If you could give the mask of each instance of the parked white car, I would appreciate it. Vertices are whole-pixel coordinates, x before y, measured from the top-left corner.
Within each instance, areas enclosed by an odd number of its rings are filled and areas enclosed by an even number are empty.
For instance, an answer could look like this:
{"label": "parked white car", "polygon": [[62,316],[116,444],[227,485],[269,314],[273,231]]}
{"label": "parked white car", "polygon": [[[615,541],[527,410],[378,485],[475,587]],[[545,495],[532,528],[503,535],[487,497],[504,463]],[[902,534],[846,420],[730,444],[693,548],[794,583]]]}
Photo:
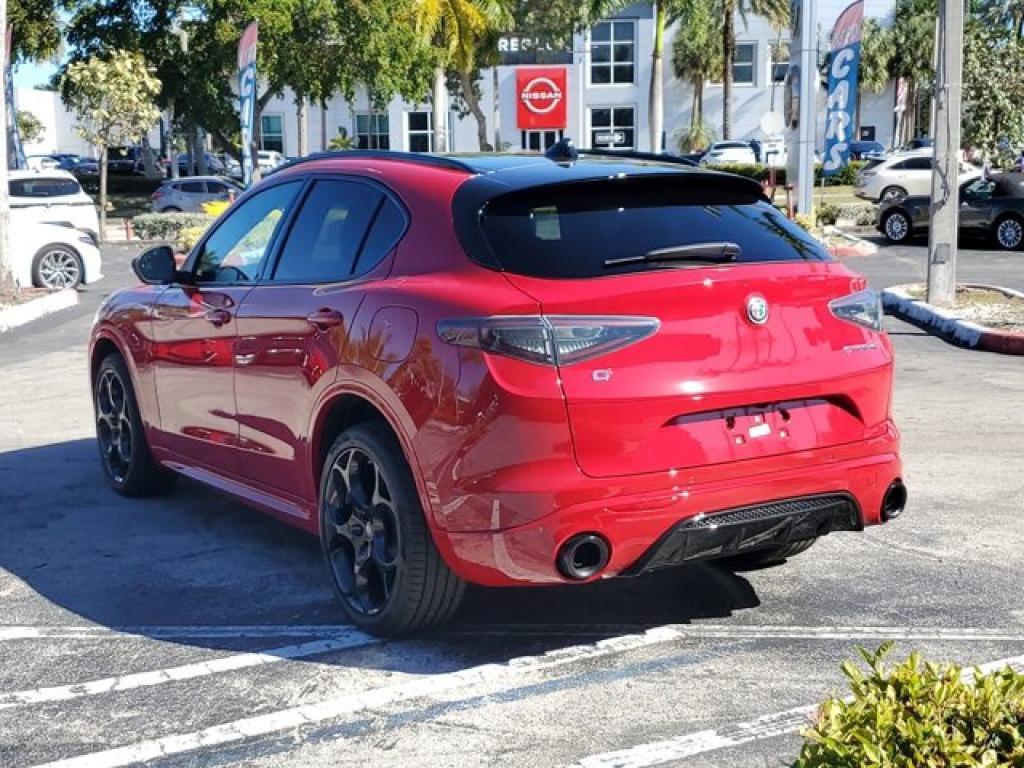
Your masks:
{"label": "parked white car", "polygon": [[258,164],[261,171],[264,172],[274,170],[285,162],[283,155],[276,151],[258,150]]}
{"label": "parked white car", "polygon": [[[879,161],[872,160],[859,174],[854,190],[856,196],[875,202],[897,202],[909,196],[930,196],[933,164],[933,152],[930,148],[895,153]],[[960,163],[960,181],[966,180],[970,175],[979,173],[976,168],[966,163]]]}
{"label": "parked white car", "polygon": [[713,143],[707,152],[700,160],[700,165],[704,166],[711,165],[740,164],[756,164],[756,158],[755,153],[749,143],[741,141],[724,141]]}
{"label": "parked white car", "polygon": [[71,227],[89,235],[94,244],[98,243],[99,225],[97,208],[91,197],[84,192],[78,180],[70,172],[59,170],[32,171],[28,170],[11,170],[8,175],[10,210],[12,231],[17,234],[19,229],[37,223],[57,224]]}
{"label": "parked white car", "polygon": [[60,162],[52,156],[46,155],[30,155],[25,158],[28,169],[35,171],[56,169],[60,168]]}
{"label": "parked white car", "polygon": [[28,225],[11,227],[11,254],[16,281],[21,285],[53,289],[76,288],[82,284],[95,282],[102,278],[100,252],[90,236],[72,227],[34,222]]}

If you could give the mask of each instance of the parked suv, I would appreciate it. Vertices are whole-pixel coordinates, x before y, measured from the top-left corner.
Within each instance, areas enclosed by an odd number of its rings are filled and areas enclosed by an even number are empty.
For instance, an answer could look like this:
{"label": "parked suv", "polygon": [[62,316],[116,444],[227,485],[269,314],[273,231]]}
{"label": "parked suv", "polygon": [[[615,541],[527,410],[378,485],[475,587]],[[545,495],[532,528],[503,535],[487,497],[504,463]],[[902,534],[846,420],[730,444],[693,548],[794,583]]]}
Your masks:
{"label": "parked suv", "polygon": [[52,169],[43,171],[13,170],[8,173],[9,199],[11,222],[16,234],[19,227],[36,223],[52,223],[74,228],[89,236],[94,244],[98,243],[99,222],[97,208],[92,198],[84,192],[78,180],[69,172]]}
{"label": "parked suv", "polygon": [[[899,152],[880,160],[871,160],[859,173],[854,190],[855,195],[873,202],[887,203],[900,201],[909,196],[930,195],[934,161],[932,149],[918,149],[904,152]],[[966,163],[960,163],[961,181],[979,173],[977,169]]]}
{"label": "parked suv", "polygon": [[243,189],[230,179],[214,176],[197,176],[165,181],[152,195],[151,199],[154,212],[199,212],[203,203],[215,200],[228,200],[232,196],[242,195]]}
{"label": "parked suv", "polygon": [[248,191],[203,237],[180,267],[164,245],[143,253],[133,264],[144,285],[114,294],[98,312],[89,350],[100,457],[113,490],[128,496],[168,491],[178,474],[208,484],[319,537],[335,594],[352,622],[374,633],[400,633],[446,620],[457,608],[466,582],[495,586],[575,584],[719,557],[730,563],[775,563],[805,550],[821,535],[883,523],[902,512],[906,497],[890,408],[893,362],[877,293],[767,202],[757,182],[678,164],[579,154],[563,141],[547,156],[484,155],[451,157],[368,151],[329,153],[293,163]]}

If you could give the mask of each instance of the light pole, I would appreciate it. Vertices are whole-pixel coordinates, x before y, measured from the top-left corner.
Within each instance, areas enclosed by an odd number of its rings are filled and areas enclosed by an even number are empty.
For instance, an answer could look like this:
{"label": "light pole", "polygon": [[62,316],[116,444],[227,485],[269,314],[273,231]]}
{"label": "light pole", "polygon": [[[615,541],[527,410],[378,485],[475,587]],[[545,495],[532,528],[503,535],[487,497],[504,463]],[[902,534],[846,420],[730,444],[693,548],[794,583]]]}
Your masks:
{"label": "light pole", "polygon": [[959,157],[961,126],[964,0],[939,0],[938,35],[935,66],[936,76],[934,104],[935,116],[932,133],[935,145],[935,158],[932,176],[931,205],[929,233],[927,301],[937,306],[952,307],[955,301],[955,266],[957,251],[959,200]]}
{"label": "light pole", "polygon": [[[17,288],[14,278],[13,267],[10,260],[9,233],[8,162],[7,125],[7,103],[5,97],[0,102],[0,175],[0,290],[11,291]],[[9,66],[7,17],[6,0],[0,0],[0,74],[6,73],[6,67]]]}

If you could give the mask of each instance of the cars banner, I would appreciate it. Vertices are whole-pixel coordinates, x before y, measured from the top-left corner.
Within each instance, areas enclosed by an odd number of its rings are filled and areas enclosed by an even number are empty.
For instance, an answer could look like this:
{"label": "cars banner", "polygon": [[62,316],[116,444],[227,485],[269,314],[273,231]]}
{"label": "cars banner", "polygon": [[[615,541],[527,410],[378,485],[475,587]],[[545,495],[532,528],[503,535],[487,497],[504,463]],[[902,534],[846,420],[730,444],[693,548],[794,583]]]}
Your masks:
{"label": "cars banner", "polygon": [[241,129],[243,185],[247,186],[252,183],[254,171],[253,144],[257,84],[256,67],[256,54],[258,34],[258,24],[254,21],[247,26],[240,40],[237,53],[239,88],[239,104]]}
{"label": "cars banner", "polygon": [[846,8],[838,18],[832,32],[828,72],[828,92],[825,128],[825,151],[823,161],[823,173],[827,176],[835,174],[848,163],[854,131],[853,123],[858,81],[864,6],[862,0],[858,0]]}

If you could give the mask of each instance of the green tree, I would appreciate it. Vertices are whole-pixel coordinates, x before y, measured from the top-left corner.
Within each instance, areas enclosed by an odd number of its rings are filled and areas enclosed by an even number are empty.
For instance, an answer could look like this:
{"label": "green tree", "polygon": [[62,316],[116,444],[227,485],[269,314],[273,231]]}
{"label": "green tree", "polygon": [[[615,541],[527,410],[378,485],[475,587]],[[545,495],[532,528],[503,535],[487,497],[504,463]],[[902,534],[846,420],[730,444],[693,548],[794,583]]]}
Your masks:
{"label": "green tree", "polygon": [[55,0],[7,0],[7,20],[12,29],[12,59],[14,63],[32,60],[39,60],[51,57],[58,51],[61,42],[59,22]]}
{"label": "green tree", "polygon": [[100,150],[100,239],[105,236],[107,189],[107,166],[109,146],[137,142],[160,117],[155,101],[160,91],[160,81],[149,72],[146,61],[139,54],[127,51],[112,51],[107,58],[94,57],[86,61],[75,62],[69,65],[64,76],[69,82],[69,105],[79,117],[79,134]]}
{"label": "green tree", "polygon": [[1020,108],[1024,100],[1024,44],[1013,25],[992,25],[985,16],[968,19],[965,32],[964,80],[962,135],[963,145],[981,149],[988,157],[1005,162],[1016,156],[1024,145],[1024,111]]}
{"label": "green tree", "polygon": [[714,0],[683,0],[680,6],[679,23],[674,40],[672,56],[672,65],[675,76],[690,83],[693,93],[690,127],[680,138],[680,149],[689,152],[705,149],[712,139],[712,130],[704,123],[703,104],[705,83],[721,76],[722,68],[722,37],[717,26],[718,19]]}
{"label": "green tree", "polygon": [[513,22],[513,3],[509,0],[422,0],[417,6],[415,22],[420,39],[433,47],[435,58],[432,86],[432,99],[434,146],[436,151],[442,151],[446,144],[445,126],[447,122],[445,114],[446,70],[450,69],[456,73],[461,87],[461,94],[478,123],[478,138],[482,150],[487,143],[486,121],[479,104],[472,75],[481,57],[481,50],[495,43],[495,33],[509,29]]}
{"label": "green tree", "polygon": [[782,28],[789,24],[789,0],[717,0],[721,12],[722,32],[723,75],[722,80],[723,96],[722,139],[727,140],[731,137],[732,119],[732,103],[733,67],[736,49],[735,27],[737,14],[746,25],[748,12],[763,17],[774,27]]}
{"label": "green tree", "polygon": [[45,128],[42,122],[32,113],[26,110],[18,110],[16,113],[16,123],[20,139],[24,142],[29,143],[34,143],[43,137],[45,133]]}

